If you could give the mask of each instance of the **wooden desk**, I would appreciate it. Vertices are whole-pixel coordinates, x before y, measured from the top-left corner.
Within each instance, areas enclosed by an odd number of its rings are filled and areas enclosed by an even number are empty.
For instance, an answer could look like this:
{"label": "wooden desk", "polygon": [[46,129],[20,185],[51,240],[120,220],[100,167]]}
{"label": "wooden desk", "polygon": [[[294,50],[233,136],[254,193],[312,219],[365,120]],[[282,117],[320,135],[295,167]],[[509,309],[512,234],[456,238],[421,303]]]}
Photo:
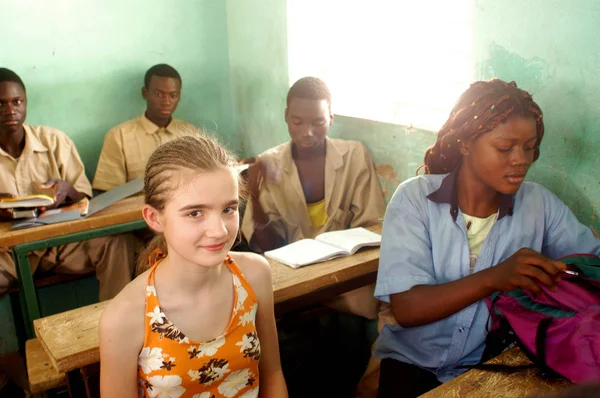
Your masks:
{"label": "wooden desk", "polygon": [[[539,376],[539,372],[536,368],[532,368],[509,373],[479,370],[471,370],[456,378],[445,383],[433,390],[421,396],[421,398],[477,398],[481,397],[492,398],[524,398],[533,394],[547,394],[559,392],[573,384],[564,379],[554,380],[546,380]],[[530,365],[530,361],[518,347],[513,347],[487,363],[515,366]]]}
{"label": "wooden desk", "polygon": [[143,195],[136,195],[119,201],[89,217],[78,220],[35,227],[14,231],[10,230],[11,222],[0,223],[0,247],[12,248],[13,256],[18,280],[21,288],[19,293],[23,301],[22,310],[26,331],[29,338],[33,337],[32,321],[40,317],[39,305],[29,260],[29,253],[38,250],[99,237],[118,234],[142,228],[146,225],[143,219],[141,211],[144,200]]}
{"label": "wooden desk", "polygon": [[[108,302],[108,301],[66,312],[52,316],[38,319],[33,322],[36,335],[46,351],[52,363],[59,372],[68,372],[99,361],[99,350],[98,329],[100,316]],[[367,275],[375,275],[379,257],[379,248],[372,248],[356,253],[355,255],[295,269],[274,261],[270,261],[272,268],[275,303],[280,304],[313,293],[315,290],[319,292],[338,284],[354,280],[359,280]],[[380,231],[381,227],[372,230]]]}
{"label": "wooden desk", "polygon": [[12,231],[10,229],[12,222],[0,222],[0,247],[8,248],[25,243],[53,238],[85,231],[143,219],[141,211],[144,203],[144,199],[143,195],[136,195],[117,202],[89,217],[78,220]]}

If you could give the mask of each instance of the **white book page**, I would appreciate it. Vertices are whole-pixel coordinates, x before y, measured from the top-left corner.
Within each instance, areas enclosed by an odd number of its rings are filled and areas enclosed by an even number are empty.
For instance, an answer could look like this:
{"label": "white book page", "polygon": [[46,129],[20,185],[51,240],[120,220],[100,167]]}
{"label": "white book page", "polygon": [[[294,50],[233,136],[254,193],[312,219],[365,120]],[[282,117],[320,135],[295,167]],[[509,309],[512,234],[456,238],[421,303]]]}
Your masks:
{"label": "white book page", "polygon": [[306,265],[327,260],[333,258],[351,254],[337,247],[311,239],[304,239],[274,250],[265,252],[264,255],[289,266],[296,268]]}
{"label": "white book page", "polygon": [[359,248],[367,246],[380,246],[381,242],[381,235],[370,231],[364,228],[360,227],[346,230],[329,232],[318,235],[315,240],[335,246],[342,249],[350,254],[354,254]]}

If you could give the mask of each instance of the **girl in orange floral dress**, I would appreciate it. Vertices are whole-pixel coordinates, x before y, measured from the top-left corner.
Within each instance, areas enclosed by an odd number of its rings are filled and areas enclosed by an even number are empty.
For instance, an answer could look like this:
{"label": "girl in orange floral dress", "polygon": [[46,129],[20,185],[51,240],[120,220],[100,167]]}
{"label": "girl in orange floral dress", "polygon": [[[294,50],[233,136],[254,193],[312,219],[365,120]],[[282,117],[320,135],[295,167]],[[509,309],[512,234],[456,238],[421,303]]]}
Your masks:
{"label": "girl in orange floral dress", "polygon": [[233,167],[237,161],[212,138],[189,136],[176,139],[159,147],[150,158],[146,167],[144,219],[157,234],[142,256],[145,266],[150,268],[128,285],[106,308],[100,321],[101,393],[103,397],[215,398],[220,397],[287,397],[287,390],[281,369],[275,321],[270,266],[263,257],[250,253],[229,252],[238,236],[240,188],[239,177]]}

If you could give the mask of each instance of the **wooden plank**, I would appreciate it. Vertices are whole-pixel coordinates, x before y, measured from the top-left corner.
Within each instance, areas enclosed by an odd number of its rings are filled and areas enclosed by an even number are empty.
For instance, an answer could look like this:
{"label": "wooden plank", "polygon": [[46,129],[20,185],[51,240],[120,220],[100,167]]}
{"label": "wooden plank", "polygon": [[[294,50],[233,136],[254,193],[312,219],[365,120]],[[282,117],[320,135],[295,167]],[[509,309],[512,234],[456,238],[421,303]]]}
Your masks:
{"label": "wooden plank", "polygon": [[59,373],[52,365],[45,350],[38,339],[31,339],[26,342],[26,355],[27,371],[30,388],[32,394],[36,394],[67,385],[67,381],[65,373]]}
{"label": "wooden plank", "polygon": [[[564,379],[554,380],[543,379],[539,374],[539,369],[533,368],[511,373],[506,373],[473,369],[456,378],[445,383],[433,390],[421,396],[421,398],[477,398],[481,397],[492,398],[523,398],[533,394],[548,395],[559,392],[573,384]],[[530,365],[530,361],[518,347],[513,347],[487,363],[515,366]]]}
{"label": "wooden plank", "polygon": [[[101,313],[109,301],[100,303],[33,321],[35,333],[43,344],[54,366],[61,372],[67,372],[99,361],[99,352],[98,329]],[[371,248],[359,252],[354,255],[304,267],[295,269],[274,261],[269,261],[272,267],[274,296],[276,304],[307,295],[325,288],[370,275],[376,272],[379,256],[379,248]],[[381,225],[370,229],[376,232],[381,232]]]}
{"label": "wooden plank", "polygon": [[60,372],[67,372],[99,361],[99,343],[98,328],[101,314],[109,301],[99,303],[43,318],[34,320],[34,330],[54,367]]}
{"label": "wooden plank", "polygon": [[144,203],[144,199],[143,195],[136,195],[119,201],[91,216],[83,219],[13,231],[9,230],[13,222],[0,222],[0,247],[9,248],[24,243],[62,236],[92,229],[100,228],[143,219],[141,211]]}

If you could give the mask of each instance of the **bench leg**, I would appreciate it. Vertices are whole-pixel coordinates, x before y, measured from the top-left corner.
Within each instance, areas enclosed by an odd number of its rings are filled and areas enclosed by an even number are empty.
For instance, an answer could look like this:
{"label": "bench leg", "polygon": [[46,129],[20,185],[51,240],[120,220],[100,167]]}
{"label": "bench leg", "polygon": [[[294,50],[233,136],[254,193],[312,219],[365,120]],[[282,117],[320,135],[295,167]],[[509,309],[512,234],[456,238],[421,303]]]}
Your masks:
{"label": "bench leg", "polygon": [[39,305],[37,299],[36,289],[34,283],[29,258],[27,253],[21,253],[16,246],[13,250],[13,254],[18,280],[21,288],[19,294],[20,297],[23,317],[28,338],[34,338],[35,336],[33,328],[33,320],[40,318],[40,314]]}

